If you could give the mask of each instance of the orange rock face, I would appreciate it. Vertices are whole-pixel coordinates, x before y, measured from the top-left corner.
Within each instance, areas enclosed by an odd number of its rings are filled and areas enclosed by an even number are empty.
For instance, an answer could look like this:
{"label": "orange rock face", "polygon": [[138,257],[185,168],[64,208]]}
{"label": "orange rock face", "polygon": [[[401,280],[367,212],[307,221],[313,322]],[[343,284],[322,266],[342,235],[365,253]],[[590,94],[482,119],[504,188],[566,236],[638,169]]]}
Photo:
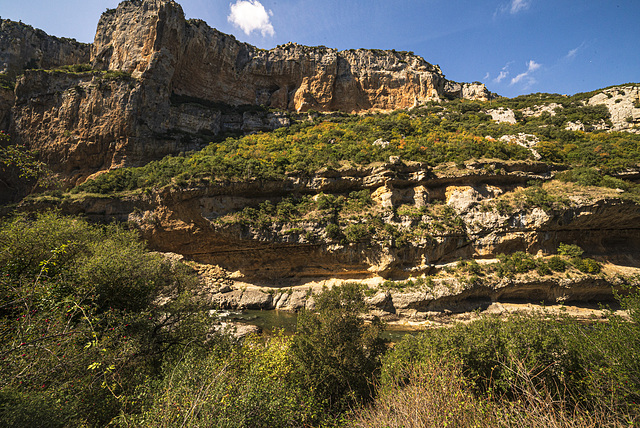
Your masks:
{"label": "orange rock face", "polygon": [[[90,57],[95,72],[71,73],[27,71],[16,82],[15,101],[0,110],[0,122],[11,120],[9,128],[16,140],[36,149],[53,170],[71,184],[79,183],[98,172],[125,166],[138,166],[171,154],[200,149],[221,131],[252,132],[269,130],[288,125],[289,119],[283,112],[249,111],[233,107],[245,105],[262,106],[300,112],[311,110],[353,112],[407,108],[432,100],[467,97],[479,99],[492,96],[482,84],[463,84],[447,81],[439,68],[412,53],[363,49],[343,51],[322,47],[308,47],[291,43],[266,51],[238,41],[232,36],[221,33],[199,20],[186,20],[181,6],[170,0],[123,1],[116,9],[105,12],[99,22]],[[130,77],[118,73],[104,74],[108,71],[130,73]]]}
{"label": "orange rock face", "polygon": [[356,112],[366,110],[390,110],[410,107],[431,100],[438,100],[449,95],[486,100],[491,95],[482,84],[469,91],[461,84],[452,91],[440,69],[412,53],[361,49],[340,52],[326,47],[308,47],[290,43],[267,51],[261,50],[211,28],[201,20],[185,20],[181,7],[175,2],[164,0],[148,0],[143,2],[124,2],[116,10],[105,13],[100,21],[92,52],[93,64],[105,69],[127,71],[138,77],[165,80],[173,93],[236,105],[253,104],[298,111],[316,110]]}

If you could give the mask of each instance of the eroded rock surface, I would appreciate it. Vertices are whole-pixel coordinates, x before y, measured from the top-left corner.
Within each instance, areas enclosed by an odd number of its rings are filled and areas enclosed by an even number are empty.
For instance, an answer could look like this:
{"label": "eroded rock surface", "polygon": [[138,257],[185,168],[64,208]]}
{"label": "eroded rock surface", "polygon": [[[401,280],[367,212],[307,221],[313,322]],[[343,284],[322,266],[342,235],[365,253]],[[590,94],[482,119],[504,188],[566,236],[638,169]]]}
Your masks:
{"label": "eroded rock surface", "polygon": [[66,65],[83,64],[89,63],[90,57],[90,45],[78,42],[74,39],[60,38],[48,35],[43,31],[22,23],[4,19],[0,19],[0,73],[6,73],[9,77],[13,78],[27,68],[53,68]]}

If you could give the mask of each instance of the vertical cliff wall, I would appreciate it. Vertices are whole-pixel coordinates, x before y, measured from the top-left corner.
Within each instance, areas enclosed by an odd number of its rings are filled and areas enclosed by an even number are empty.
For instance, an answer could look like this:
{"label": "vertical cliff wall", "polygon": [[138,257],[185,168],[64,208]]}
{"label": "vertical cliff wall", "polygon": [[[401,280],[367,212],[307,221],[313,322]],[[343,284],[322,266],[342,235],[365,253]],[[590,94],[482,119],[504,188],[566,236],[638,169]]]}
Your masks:
{"label": "vertical cliff wall", "polygon": [[60,38],[48,35],[43,31],[22,23],[0,19],[0,73],[4,73],[13,78],[27,68],[53,68],[65,65],[88,63],[90,59],[90,45],[72,39]]}
{"label": "vertical cliff wall", "polygon": [[[53,37],[20,23],[2,21],[0,67],[18,77],[14,94],[3,92],[0,125],[11,131],[15,140],[37,150],[52,169],[70,183],[78,183],[97,172],[124,166],[141,165],[164,156],[201,148],[222,131],[252,132],[272,129],[289,124],[285,113],[267,113],[264,107],[303,112],[308,110],[356,112],[370,110],[390,110],[415,106],[427,101],[461,97],[484,99],[492,96],[483,85],[468,85],[447,81],[439,68],[408,52],[357,49],[342,52],[324,47],[310,47],[289,43],[267,51],[259,49],[213,29],[201,20],[186,20],[182,9],[177,3],[167,0],[123,1],[116,9],[105,12],[98,23],[95,41],[91,46]],[[36,70],[22,72],[26,68],[51,68],[90,61],[95,71],[74,73]],[[249,112],[236,106],[262,106]]]}
{"label": "vertical cliff wall", "polygon": [[324,47],[308,47],[291,43],[266,51],[238,41],[234,37],[221,33],[199,20],[185,20],[183,10],[176,2],[165,0],[125,1],[116,9],[105,13],[100,20],[92,52],[94,66],[103,69],[128,71],[134,76],[164,82],[172,92],[235,105],[254,104],[299,111],[314,109],[323,111],[338,110],[351,112],[371,109],[388,110],[411,107],[429,100],[438,100],[449,95],[487,100],[491,95],[483,86],[474,91],[446,91],[447,81],[438,66],[431,65],[422,58],[406,52],[357,49],[342,52]]}

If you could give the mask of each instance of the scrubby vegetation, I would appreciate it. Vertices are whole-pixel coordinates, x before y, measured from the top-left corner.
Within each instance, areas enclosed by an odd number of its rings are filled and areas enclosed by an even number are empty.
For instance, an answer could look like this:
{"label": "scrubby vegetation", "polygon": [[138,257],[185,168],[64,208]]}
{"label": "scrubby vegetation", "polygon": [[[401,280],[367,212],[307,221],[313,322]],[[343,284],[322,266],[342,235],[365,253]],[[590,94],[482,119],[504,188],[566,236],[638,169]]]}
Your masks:
{"label": "scrubby vegetation", "polygon": [[[504,135],[531,134],[538,139],[536,150],[542,161],[580,168],[597,168],[606,186],[615,184],[610,175],[628,167],[636,167],[640,156],[640,136],[626,133],[569,131],[564,128],[568,122],[579,122],[585,125],[608,122],[607,107],[583,105],[583,94],[568,97],[546,94],[534,94],[511,99],[498,99],[490,103],[458,99],[444,104],[432,103],[415,109],[387,114],[371,114],[363,116],[336,114],[325,116],[316,113],[314,121],[300,121],[289,127],[270,132],[230,138],[212,143],[202,151],[190,155],[166,158],[139,168],[122,169],[105,174],[80,186],[76,192],[111,193],[172,184],[179,187],[207,184],[213,180],[244,180],[248,179],[279,180],[290,174],[311,174],[323,168],[335,169],[347,166],[366,166],[376,162],[387,162],[390,156],[398,156],[404,161],[415,161],[434,166],[447,162],[461,163],[470,159],[482,158],[512,160],[534,159],[533,153],[520,145],[499,139]],[[536,116],[521,116],[515,125],[494,123],[485,111],[499,107],[520,108],[551,104],[559,104],[553,116],[547,113]],[[173,103],[204,102],[173,95]]]}
{"label": "scrubby vegetation", "polygon": [[[606,313],[608,323],[581,324],[569,318],[541,314],[513,316],[506,320],[486,317],[469,324],[430,330],[416,336],[407,336],[390,349],[381,338],[381,322],[364,323],[364,289],[355,283],[329,289],[315,296],[315,310],[301,313],[293,336],[252,337],[240,342],[211,328],[214,322],[197,296],[197,279],[189,267],[145,250],[136,233],[115,225],[93,226],[80,219],[49,213],[9,218],[0,225],[0,359],[0,422],[5,426],[254,426],[445,426],[536,426],[551,416],[562,426],[590,426],[586,422],[624,427],[637,417],[640,383],[638,331],[640,294],[628,289],[618,297],[629,319]],[[518,271],[536,268],[529,257],[515,254],[500,262]],[[558,255],[572,260],[583,257],[580,247],[562,244]],[[482,275],[482,266],[467,262],[459,268]],[[570,425],[581,420],[586,425]]]}
{"label": "scrubby vegetation", "polygon": [[7,73],[0,73],[0,89],[11,90],[13,90],[15,86],[15,82],[11,79]]}
{"label": "scrubby vegetation", "polygon": [[[365,297],[375,292],[351,283],[314,295],[315,309],[301,312],[296,333],[239,340],[214,328],[216,320],[199,294],[199,280],[188,266],[147,250],[135,231],[116,225],[93,226],[81,219],[51,212],[5,218],[0,227],[0,424],[8,426],[245,426],[249,427],[340,426],[633,426],[638,417],[640,393],[639,292],[631,288],[616,295],[628,318],[606,311],[598,322],[580,323],[568,317],[540,313],[499,319],[487,316],[445,329],[431,329],[390,346],[381,339],[383,325],[375,318],[364,321]],[[567,131],[568,121],[596,127],[610,120],[606,108],[583,105],[588,93],[567,97],[554,94],[534,94],[486,103],[459,100],[388,114],[351,115],[310,112],[291,126],[271,132],[217,139],[200,152],[167,157],[138,168],[123,168],[100,175],[71,190],[72,194],[152,193],[248,181],[255,182],[335,174],[339,170],[419,163],[430,176],[458,178],[470,173],[502,178],[510,161],[543,162],[554,166],[537,179],[485,201],[471,201],[476,211],[506,223],[505,217],[539,208],[545,215],[575,207],[577,189],[640,201],[639,186],[619,173],[639,166],[640,136],[634,134]],[[391,253],[432,246],[438,239],[456,241],[457,249],[468,243],[475,226],[439,197],[418,203],[384,207],[369,188],[334,193],[267,195],[211,220],[212,227],[268,232],[277,239],[296,238],[298,243],[321,243],[368,251],[376,245]],[[591,279],[604,277],[603,263],[586,256],[578,245],[561,243],[554,255],[536,256],[520,251],[497,255],[497,261],[487,263],[461,259],[425,276],[381,283],[381,291],[431,291],[446,284],[445,276],[464,290],[525,277],[559,275]],[[25,147],[12,146],[6,134],[0,134],[0,163],[37,182],[46,170]],[[518,124],[495,124],[486,110],[502,107],[521,109],[556,103],[556,110],[536,116],[517,113]],[[528,133],[540,140],[533,150],[500,137]],[[100,73],[102,80],[132,79],[127,73]],[[172,104],[206,103],[198,99],[173,95]],[[73,73],[97,73],[82,65],[57,71]]]}

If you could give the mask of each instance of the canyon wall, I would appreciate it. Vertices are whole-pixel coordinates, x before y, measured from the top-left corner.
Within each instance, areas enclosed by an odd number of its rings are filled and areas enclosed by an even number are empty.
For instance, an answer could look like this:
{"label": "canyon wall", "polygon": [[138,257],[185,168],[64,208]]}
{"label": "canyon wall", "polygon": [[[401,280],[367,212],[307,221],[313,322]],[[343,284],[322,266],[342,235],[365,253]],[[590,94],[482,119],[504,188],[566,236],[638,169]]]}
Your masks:
{"label": "canyon wall", "polygon": [[[232,36],[221,33],[199,20],[186,20],[181,7],[173,1],[159,0],[149,0],[142,2],[124,2],[116,9],[105,13],[100,20],[92,50],[92,62],[97,68],[130,72],[135,77],[143,77],[167,84],[173,93],[236,105],[261,105],[295,111],[317,110],[354,112],[373,109],[388,110],[411,107],[426,101],[443,99],[445,95],[486,100],[492,96],[482,85],[474,90],[461,90],[462,85],[449,85],[439,67],[430,64],[420,57],[404,52],[359,49],[340,52],[326,47],[310,47],[289,43],[270,50],[263,50],[238,41]],[[447,94],[445,87],[452,89]]]}
{"label": "canyon wall", "polygon": [[74,39],[60,38],[48,35],[43,31],[22,23],[8,20],[0,19],[0,73],[4,73],[13,78],[26,69],[45,69],[77,64],[87,64],[90,60],[90,45],[78,42]]}
{"label": "canyon wall", "polygon": [[30,70],[22,72],[33,57],[35,68],[49,68],[88,61],[89,46],[48,36],[21,24],[4,21],[2,39],[5,55],[0,63],[14,74],[20,71],[14,94],[6,89],[0,111],[0,124],[11,132],[15,141],[36,149],[53,170],[70,185],[80,183],[95,173],[125,166],[137,166],[168,155],[202,148],[217,135],[227,132],[246,133],[272,130],[291,123],[287,112],[388,110],[411,107],[427,101],[461,97],[486,100],[492,96],[482,84],[461,84],[447,81],[439,68],[410,53],[362,49],[339,52],[325,47],[308,47],[291,43],[266,51],[241,42],[210,27],[201,20],[186,20],[181,7],[175,2],[164,0],[124,1],[116,9],[105,12],[99,21],[90,59],[94,70],[82,72]]}

